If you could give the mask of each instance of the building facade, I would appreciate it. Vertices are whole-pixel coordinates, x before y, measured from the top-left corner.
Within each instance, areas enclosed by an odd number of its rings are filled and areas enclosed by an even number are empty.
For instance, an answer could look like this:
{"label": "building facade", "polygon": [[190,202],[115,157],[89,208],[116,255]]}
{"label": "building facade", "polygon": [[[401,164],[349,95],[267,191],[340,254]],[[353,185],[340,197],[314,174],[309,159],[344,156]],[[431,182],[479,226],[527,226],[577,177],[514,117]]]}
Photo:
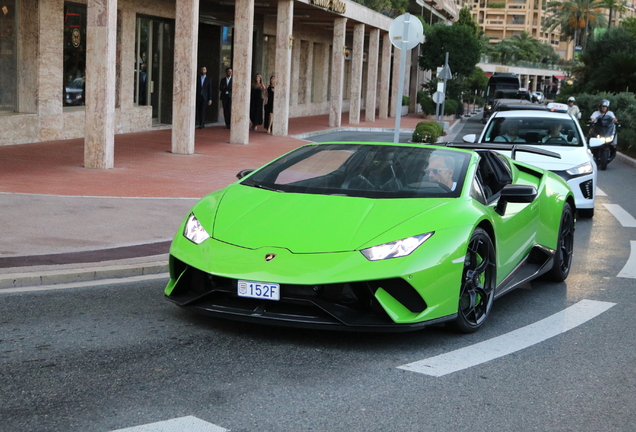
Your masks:
{"label": "building facade", "polygon": [[[158,127],[172,128],[172,152],[188,154],[194,153],[195,82],[199,68],[205,65],[218,93],[218,85],[226,67],[234,68],[231,143],[247,144],[249,139],[249,107],[251,78],[260,71],[266,83],[272,74],[277,77],[273,134],[286,136],[289,117],[329,114],[331,126],[341,126],[342,112],[349,112],[350,123],[359,123],[363,112],[365,122],[396,113],[397,68],[400,51],[391,46],[388,31],[393,19],[348,0],[77,0],[4,0],[0,20],[0,145],[6,145],[85,138],[85,167],[108,168],[113,166],[114,134],[148,131]],[[417,91],[420,83],[416,52],[412,52],[405,78],[406,88]],[[418,7],[439,19],[449,19],[448,11],[439,12],[435,7],[446,3],[423,3]],[[222,106],[217,97],[207,115],[207,122],[216,123],[223,117]]]}

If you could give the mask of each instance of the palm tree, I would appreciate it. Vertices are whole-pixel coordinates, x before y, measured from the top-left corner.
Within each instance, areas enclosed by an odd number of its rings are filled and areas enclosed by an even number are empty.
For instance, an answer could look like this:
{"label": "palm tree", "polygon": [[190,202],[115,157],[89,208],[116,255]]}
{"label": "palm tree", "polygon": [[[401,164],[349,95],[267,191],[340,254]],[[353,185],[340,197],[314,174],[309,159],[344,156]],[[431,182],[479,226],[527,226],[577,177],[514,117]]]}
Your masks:
{"label": "palm tree", "polygon": [[608,19],[608,29],[611,27],[612,21],[613,12],[621,13],[625,12],[626,8],[626,0],[600,0],[601,6],[609,10]]}
{"label": "palm tree", "polygon": [[572,0],[560,1],[552,1],[547,4],[547,14],[543,26],[544,30],[549,32],[554,30],[560,28],[561,33],[574,40],[575,45],[584,45],[589,30],[603,25],[605,21],[605,16],[599,11],[603,7],[600,0]]}

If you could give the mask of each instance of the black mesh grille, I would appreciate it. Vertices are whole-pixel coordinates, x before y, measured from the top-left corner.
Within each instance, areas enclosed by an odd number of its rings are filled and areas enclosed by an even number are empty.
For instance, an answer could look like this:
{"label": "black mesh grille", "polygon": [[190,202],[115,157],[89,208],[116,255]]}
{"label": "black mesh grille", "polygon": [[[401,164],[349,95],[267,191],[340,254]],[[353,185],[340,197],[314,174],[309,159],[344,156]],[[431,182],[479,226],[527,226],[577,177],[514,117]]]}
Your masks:
{"label": "black mesh grille", "polygon": [[586,199],[592,199],[593,197],[593,180],[591,179],[580,184],[580,188],[583,195]]}

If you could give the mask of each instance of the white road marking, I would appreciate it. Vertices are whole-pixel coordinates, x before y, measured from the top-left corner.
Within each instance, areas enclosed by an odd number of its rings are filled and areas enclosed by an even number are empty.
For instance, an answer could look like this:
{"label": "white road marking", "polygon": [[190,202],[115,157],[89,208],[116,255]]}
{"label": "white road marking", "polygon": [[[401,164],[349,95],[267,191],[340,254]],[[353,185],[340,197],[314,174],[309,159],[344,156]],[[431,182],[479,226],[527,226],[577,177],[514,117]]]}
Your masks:
{"label": "white road marking", "polygon": [[181,432],[185,431],[192,432],[228,432],[228,430],[210,423],[204,421],[192,416],[178,418],[149,424],[129,428],[121,429],[112,432]]}
{"label": "white road marking", "polygon": [[398,367],[410,371],[432,376],[439,377],[475,366],[496,359],[521,350],[563,333],[576,327],[599,315],[615,305],[614,303],[587,300],[583,300],[560,312],[535,323],[492,339],[447,353]]}
{"label": "white road marking", "polygon": [[599,188],[597,186],[596,191],[596,195],[599,196],[607,196],[607,194]]}
{"label": "white road marking", "polygon": [[112,284],[116,284],[159,279],[169,279],[169,273],[159,273],[155,274],[128,277],[122,278],[116,278],[86,281],[62,284],[36,286],[11,288],[0,288],[0,294],[15,293],[59,290],[73,288],[91,287]]}
{"label": "white road marking", "polygon": [[630,241],[631,249],[630,256],[627,261],[625,265],[621,271],[616,277],[628,278],[632,278],[636,279],[636,241]]}
{"label": "white road marking", "polygon": [[624,227],[636,227],[636,219],[625,210],[619,205],[613,204],[603,204],[621,224]]}

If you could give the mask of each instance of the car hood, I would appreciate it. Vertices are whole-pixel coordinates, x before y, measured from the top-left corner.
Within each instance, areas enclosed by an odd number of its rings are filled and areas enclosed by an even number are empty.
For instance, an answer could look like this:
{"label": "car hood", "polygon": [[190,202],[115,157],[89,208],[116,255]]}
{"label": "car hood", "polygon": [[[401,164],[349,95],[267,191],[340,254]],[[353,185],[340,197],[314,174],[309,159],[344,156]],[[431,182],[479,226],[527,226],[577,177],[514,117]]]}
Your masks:
{"label": "car hood", "polygon": [[236,184],[228,188],[213,212],[195,213],[197,217],[212,237],[220,241],[247,248],[276,247],[286,248],[294,253],[317,253],[350,251],[358,249],[378,236],[411,218],[446,203],[451,199],[377,199],[275,192]]}
{"label": "car hood", "polygon": [[[532,146],[542,149],[551,151],[561,155],[561,159],[519,151],[516,154],[516,160],[536,166],[540,168],[552,171],[563,171],[590,161],[590,157],[586,149],[581,147],[540,146]],[[498,151],[500,153],[510,157],[511,151]]]}

